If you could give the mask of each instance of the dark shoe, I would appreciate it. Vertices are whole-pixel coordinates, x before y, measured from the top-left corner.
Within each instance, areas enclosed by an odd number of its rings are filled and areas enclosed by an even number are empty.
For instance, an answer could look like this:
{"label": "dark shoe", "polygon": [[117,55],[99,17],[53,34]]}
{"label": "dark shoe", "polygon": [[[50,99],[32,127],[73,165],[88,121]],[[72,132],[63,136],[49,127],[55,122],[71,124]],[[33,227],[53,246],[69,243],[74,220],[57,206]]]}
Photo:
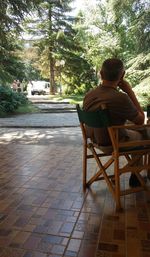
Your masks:
{"label": "dark shoe", "polygon": [[137,187],[141,186],[141,184],[138,179],[136,175],[135,174],[131,174],[130,178],[129,179],[129,186],[132,187]]}

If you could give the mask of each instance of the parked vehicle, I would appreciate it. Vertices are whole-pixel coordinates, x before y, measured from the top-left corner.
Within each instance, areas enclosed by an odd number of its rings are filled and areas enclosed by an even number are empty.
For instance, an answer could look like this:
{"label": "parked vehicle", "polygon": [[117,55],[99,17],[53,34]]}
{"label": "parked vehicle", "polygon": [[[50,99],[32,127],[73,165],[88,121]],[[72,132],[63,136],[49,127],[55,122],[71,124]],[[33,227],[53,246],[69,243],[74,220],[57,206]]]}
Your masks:
{"label": "parked vehicle", "polygon": [[30,82],[31,86],[31,95],[36,95],[34,94],[42,95],[49,94],[50,90],[50,83],[45,81],[32,81]]}

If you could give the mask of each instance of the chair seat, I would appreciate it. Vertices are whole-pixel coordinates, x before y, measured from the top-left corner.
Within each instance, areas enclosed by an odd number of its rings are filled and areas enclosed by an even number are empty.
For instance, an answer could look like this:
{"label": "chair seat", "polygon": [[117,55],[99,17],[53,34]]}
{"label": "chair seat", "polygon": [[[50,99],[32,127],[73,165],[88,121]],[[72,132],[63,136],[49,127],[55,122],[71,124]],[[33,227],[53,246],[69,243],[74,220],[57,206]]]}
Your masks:
{"label": "chair seat", "polygon": [[103,152],[107,154],[111,154],[113,150],[113,148],[110,144],[110,146],[105,146],[99,145],[95,143],[93,143],[94,147],[95,147]]}

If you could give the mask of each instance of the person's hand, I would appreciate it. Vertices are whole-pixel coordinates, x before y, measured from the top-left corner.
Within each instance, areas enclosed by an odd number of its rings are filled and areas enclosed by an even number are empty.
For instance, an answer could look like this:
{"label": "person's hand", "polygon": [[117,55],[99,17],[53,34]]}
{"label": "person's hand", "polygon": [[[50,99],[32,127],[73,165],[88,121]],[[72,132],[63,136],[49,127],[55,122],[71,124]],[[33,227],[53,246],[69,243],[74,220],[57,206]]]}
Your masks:
{"label": "person's hand", "polygon": [[118,84],[118,87],[127,94],[134,104],[139,112],[141,117],[140,120],[141,123],[145,122],[144,121],[144,113],[141,106],[140,107],[140,103],[139,103],[137,98],[129,83],[125,80],[122,79]]}
{"label": "person's hand", "polygon": [[132,89],[130,85],[127,81],[122,79],[123,80],[120,80],[119,84],[118,82],[118,87],[123,91],[128,94],[131,90],[132,92]]}

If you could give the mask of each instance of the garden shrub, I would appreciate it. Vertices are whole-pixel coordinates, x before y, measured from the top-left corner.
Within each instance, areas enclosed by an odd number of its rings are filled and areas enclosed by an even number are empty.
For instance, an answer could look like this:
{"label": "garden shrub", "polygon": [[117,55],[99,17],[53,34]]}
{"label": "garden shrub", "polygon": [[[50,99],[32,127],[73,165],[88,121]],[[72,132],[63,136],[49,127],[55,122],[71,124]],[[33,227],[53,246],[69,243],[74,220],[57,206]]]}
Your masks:
{"label": "garden shrub", "polygon": [[24,94],[17,92],[13,91],[10,87],[6,86],[0,86],[0,114],[8,113],[12,113],[15,112],[16,109],[22,105],[24,105],[28,103],[28,99],[27,98]]}

